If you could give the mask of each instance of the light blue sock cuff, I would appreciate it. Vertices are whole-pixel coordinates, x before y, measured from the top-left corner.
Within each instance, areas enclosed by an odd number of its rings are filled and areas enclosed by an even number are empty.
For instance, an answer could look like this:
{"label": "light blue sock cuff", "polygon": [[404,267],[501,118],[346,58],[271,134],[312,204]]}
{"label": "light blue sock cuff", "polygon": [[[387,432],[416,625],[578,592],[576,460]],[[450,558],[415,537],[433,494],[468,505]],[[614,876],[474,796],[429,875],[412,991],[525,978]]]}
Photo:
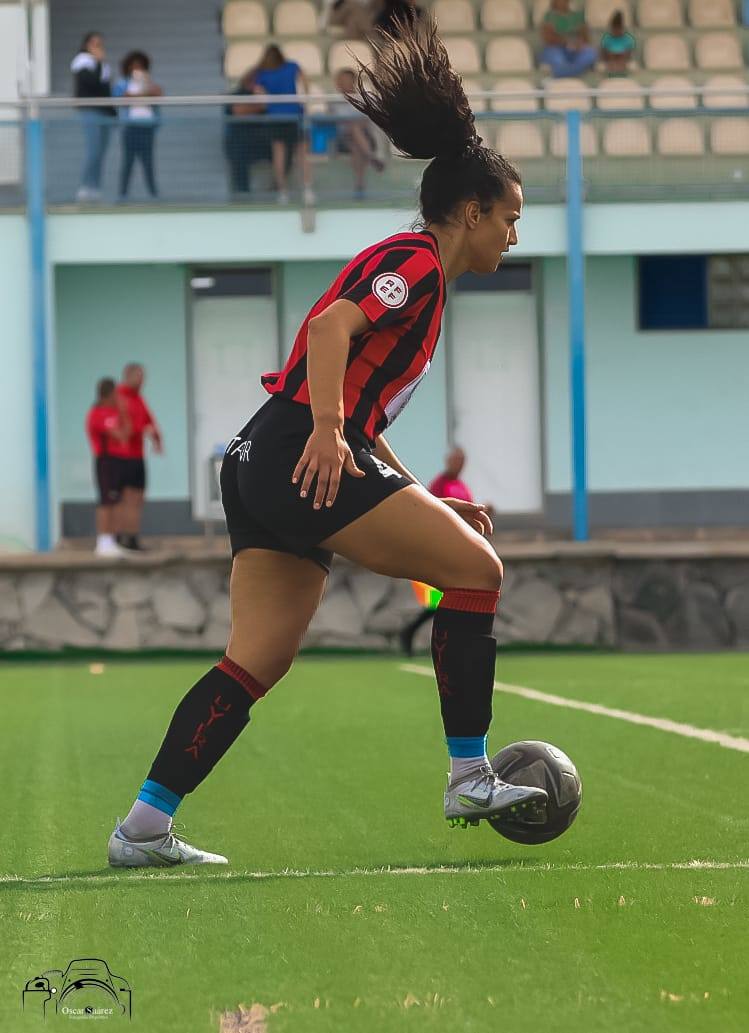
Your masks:
{"label": "light blue sock cuff", "polygon": [[158,783],[154,781],[147,779],[143,784],[139,793],[137,799],[147,803],[166,814],[172,817],[181,802],[182,798]]}
{"label": "light blue sock cuff", "polygon": [[449,756],[457,758],[465,758],[482,757],[486,756],[487,735],[476,737],[446,737]]}

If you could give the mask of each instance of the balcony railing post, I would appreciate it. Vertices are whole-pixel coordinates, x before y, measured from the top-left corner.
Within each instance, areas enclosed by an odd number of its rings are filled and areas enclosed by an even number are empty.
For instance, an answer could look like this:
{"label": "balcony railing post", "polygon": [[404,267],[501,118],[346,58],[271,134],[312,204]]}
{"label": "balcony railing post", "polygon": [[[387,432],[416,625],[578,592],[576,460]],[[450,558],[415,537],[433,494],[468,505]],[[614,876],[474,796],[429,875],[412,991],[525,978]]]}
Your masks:
{"label": "balcony railing post", "polygon": [[34,446],[36,477],[36,498],[35,502],[36,524],[35,532],[36,548],[40,551],[48,551],[51,547],[51,531],[49,451],[48,360],[48,294],[46,244],[44,126],[38,104],[32,101],[25,111],[25,181],[31,281],[30,295],[32,336],[32,379],[34,426]]}
{"label": "balcony railing post", "polygon": [[575,540],[584,541],[589,538],[588,510],[586,416],[585,375],[585,301],[583,215],[583,177],[581,147],[581,115],[579,110],[572,110],[566,114],[567,144],[567,276],[569,320],[570,387],[571,404],[573,504],[573,532]]}

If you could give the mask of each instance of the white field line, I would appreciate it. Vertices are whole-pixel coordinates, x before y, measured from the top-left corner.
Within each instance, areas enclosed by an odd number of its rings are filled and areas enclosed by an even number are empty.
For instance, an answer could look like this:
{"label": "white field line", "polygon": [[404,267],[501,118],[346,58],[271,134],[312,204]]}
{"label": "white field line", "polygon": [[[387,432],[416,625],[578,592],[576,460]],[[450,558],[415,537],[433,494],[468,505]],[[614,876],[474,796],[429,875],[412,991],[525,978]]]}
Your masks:
{"label": "white field line", "polygon": [[[355,867],[347,870],[307,870],[285,869],[274,871],[234,871],[205,873],[210,881],[302,879],[356,877],[459,875],[488,873],[501,874],[549,872],[646,871],[683,871],[749,870],[749,859],[732,861],[692,860],[679,862],[645,863],[630,861],[612,862],[595,865],[587,864],[525,864],[521,862],[504,865],[454,865],[415,867],[402,867],[392,866],[372,868]],[[0,875],[0,884],[34,886],[120,883],[127,881],[154,881],[162,877],[171,881],[191,881],[204,874],[202,869],[184,870],[150,869],[142,871],[135,869],[117,874],[113,873],[29,878],[10,874]]]}
{"label": "white field line", "polygon": [[[559,696],[543,692],[530,688],[494,681],[494,691],[517,695],[530,700],[617,719],[637,725],[650,727],[701,741],[715,743],[723,747],[745,753],[749,753],[749,739],[710,729],[705,729],[668,719],[648,716],[629,711]],[[433,669],[411,664],[402,664],[399,668],[405,672],[434,677]]]}

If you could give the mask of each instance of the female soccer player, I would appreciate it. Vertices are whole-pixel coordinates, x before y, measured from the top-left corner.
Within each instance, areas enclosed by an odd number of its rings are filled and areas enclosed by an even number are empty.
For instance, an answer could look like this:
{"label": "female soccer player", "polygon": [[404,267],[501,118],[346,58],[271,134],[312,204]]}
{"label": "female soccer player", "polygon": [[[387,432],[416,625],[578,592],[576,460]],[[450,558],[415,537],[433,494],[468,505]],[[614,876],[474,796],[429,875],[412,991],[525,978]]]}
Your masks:
{"label": "female soccer player", "polygon": [[484,537],[492,528],[483,505],[431,497],[394,454],[382,435],[427,372],[438,338],[448,282],[466,271],[491,274],[514,243],[522,204],[520,176],[510,163],[482,144],[460,82],[432,23],[425,29],[406,29],[378,44],[372,78],[363,71],[352,104],[379,126],[408,157],[432,159],[422,178],[420,203],[424,230],[397,234],[356,255],[306,317],[284,370],[262,377],[270,398],[228,445],[221,474],[222,495],[232,547],[231,632],[225,657],[191,688],[177,708],[147,778],[123,824],[118,822],[109,842],[109,862],[116,867],[227,862],[225,857],[194,848],[173,835],[171,817],[184,796],[198,787],[248,723],[250,708],[289,671],[304,633],[321,600],[333,552],[383,575],[425,582],[445,591],[434,618],[432,652],[451,767],[445,799],[445,818],[464,826],[520,806],[531,821],[545,791],[500,782],[486,759],[486,738],[491,719],[496,643],[491,633],[502,580],[502,564]]}

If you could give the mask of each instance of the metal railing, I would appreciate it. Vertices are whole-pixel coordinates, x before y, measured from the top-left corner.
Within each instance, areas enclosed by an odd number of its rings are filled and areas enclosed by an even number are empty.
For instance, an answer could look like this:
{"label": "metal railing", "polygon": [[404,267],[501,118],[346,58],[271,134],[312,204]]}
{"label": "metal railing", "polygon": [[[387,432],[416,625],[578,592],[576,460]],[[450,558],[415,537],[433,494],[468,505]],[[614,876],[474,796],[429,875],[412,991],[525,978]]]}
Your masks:
{"label": "metal railing", "polygon": [[[356,202],[413,207],[423,162],[402,160],[376,128],[355,113],[339,94],[319,93],[304,96],[210,95],[193,97],[97,98],[40,97],[0,102],[0,207],[25,204],[28,176],[41,176],[46,206],[158,204],[162,206],[272,205],[287,203],[334,207]],[[479,135],[520,165],[529,201],[561,202],[565,197],[568,110],[580,110],[584,192],[588,201],[749,197],[749,86],[642,87],[617,90],[614,79],[605,87],[566,91],[564,80],[555,80],[553,91],[534,89],[519,93],[471,92]],[[285,154],[289,182],[280,198],[270,159],[280,143]],[[26,158],[29,127],[35,125],[38,136],[33,159],[44,168],[32,168]],[[234,104],[259,108],[255,115],[232,115]],[[299,104],[300,115],[278,112],[279,104]],[[305,163],[310,190],[302,191]],[[151,108],[152,117],[143,117],[143,108]],[[85,176],[97,182],[86,189]],[[630,105],[611,110],[612,102]],[[144,174],[153,166],[153,180]],[[728,106],[716,107],[724,96]]]}

